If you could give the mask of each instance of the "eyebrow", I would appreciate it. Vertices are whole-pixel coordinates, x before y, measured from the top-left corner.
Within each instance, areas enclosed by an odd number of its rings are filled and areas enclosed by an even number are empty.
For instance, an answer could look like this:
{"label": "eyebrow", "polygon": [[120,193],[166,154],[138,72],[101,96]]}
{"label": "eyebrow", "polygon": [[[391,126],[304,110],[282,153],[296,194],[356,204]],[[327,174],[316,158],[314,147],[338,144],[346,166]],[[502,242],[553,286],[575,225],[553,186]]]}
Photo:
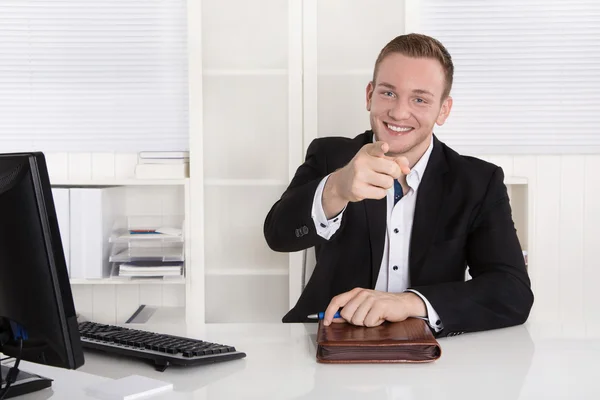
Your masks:
{"label": "eyebrow", "polygon": [[430,97],[435,97],[432,93],[426,90],[422,89],[414,89],[413,92],[414,94],[427,95],[432,96]]}
{"label": "eyebrow", "polygon": [[381,86],[394,90],[396,90],[396,87],[393,85],[389,83],[385,82],[381,82],[377,84],[377,86]]}

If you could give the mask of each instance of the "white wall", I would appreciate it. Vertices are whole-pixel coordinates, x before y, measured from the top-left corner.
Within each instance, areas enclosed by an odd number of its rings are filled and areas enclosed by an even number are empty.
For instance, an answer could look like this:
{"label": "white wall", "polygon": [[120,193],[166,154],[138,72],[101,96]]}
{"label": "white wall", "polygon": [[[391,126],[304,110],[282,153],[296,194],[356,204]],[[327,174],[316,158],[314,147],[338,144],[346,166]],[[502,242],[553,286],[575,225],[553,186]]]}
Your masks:
{"label": "white wall", "polygon": [[[503,167],[506,175],[523,176],[529,178],[529,192],[531,204],[528,215],[532,218],[529,250],[529,268],[535,299],[531,319],[547,322],[566,322],[595,321],[599,321],[600,290],[598,286],[600,279],[600,180],[597,175],[600,168],[600,155],[528,155],[506,156],[479,156]],[[565,330],[569,324],[563,324]]]}

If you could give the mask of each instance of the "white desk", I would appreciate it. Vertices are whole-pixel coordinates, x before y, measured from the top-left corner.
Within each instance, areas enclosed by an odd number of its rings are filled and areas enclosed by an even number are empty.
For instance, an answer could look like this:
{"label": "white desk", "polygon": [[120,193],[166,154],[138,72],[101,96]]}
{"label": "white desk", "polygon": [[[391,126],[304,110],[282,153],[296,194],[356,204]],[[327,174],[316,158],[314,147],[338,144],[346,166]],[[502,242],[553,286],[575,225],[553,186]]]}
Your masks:
{"label": "white desk", "polygon": [[86,399],[83,388],[95,382],[137,374],[168,381],[174,383],[174,392],[154,399],[337,399],[459,399],[463,400],[558,399],[600,399],[600,369],[597,364],[600,357],[600,326],[582,326],[565,333],[561,326],[540,326],[529,323],[523,326],[441,339],[442,357],[432,364],[358,365],[328,365],[315,363],[316,324],[224,324],[188,327],[173,325],[148,325],[146,329],[199,338],[230,344],[247,353],[246,359],[192,368],[170,367],[163,373],[157,372],[148,363],[101,354],[86,354],[86,364],[77,371],[68,371],[25,363],[23,369],[55,379],[52,390],[22,397],[26,399]]}

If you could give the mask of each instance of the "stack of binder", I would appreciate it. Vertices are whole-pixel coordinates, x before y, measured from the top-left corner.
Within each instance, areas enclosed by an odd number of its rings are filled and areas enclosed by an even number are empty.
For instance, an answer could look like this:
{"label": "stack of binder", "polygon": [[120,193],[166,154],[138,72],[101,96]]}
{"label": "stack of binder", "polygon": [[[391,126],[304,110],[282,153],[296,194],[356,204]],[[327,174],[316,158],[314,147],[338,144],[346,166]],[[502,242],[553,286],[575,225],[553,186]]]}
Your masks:
{"label": "stack of binder", "polygon": [[[115,187],[111,188],[68,188],[68,202],[63,202],[63,208],[66,203],[69,210],[60,210],[60,214],[68,213],[69,229],[64,231],[64,235],[69,234],[69,250],[70,278],[77,279],[101,279],[109,277],[111,272],[111,266],[109,262],[110,248],[108,240],[113,231],[115,220],[124,213],[124,203],[121,196],[121,188]],[[62,233],[66,223],[60,227]]]}
{"label": "stack of binder", "polygon": [[158,279],[162,280],[173,279],[181,279],[184,274],[184,246],[183,223],[170,225],[150,224],[135,223],[130,217],[128,224],[128,229],[117,229],[108,241],[113,245],[109,260],[112,264],[111,279]]}

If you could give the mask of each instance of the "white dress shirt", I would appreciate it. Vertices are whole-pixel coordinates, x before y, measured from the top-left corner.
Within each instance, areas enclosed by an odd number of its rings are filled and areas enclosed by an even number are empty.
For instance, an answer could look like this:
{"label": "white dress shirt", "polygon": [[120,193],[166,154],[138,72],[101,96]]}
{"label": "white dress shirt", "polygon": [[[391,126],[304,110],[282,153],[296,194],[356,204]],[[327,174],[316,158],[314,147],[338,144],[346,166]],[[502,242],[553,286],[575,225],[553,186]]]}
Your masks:
{"label": "white dress shirt", "polygon": [[[406,177],[409,188],[408,192],[394,205],[394,189],[393,185],[387,192],[387,222],[383,256],[375,290],[397,293],[408,291],[415,293],[424,301],[427,311],[427,322],[437,333],[443,329],[443,325],[437,313],[427,299],[416,290],[406,289],[410,286],[409,265],[409,248],[418,188],[428,163],[433,147],[433,137],[429,146],[421,158],[414,166]],[[325,215],[322,204],[322,194],[329,174],[320,183],[315,193],[312,209],[312,216],[317,233],[328,241],[340,227],[345,209],[333,218],[328,220]]]}

